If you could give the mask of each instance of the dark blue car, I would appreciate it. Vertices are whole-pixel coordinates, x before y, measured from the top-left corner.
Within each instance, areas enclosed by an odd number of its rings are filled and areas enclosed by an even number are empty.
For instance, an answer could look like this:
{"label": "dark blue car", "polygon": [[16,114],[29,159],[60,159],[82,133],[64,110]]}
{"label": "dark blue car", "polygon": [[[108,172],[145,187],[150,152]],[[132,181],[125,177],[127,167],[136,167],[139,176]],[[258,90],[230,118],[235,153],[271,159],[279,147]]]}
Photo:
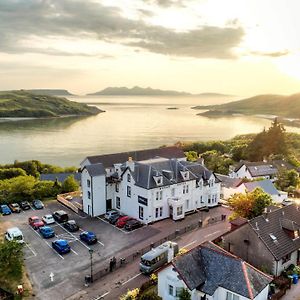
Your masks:
{"label": "dark blue car", "polygon": [[4,215],[10,215],[12,213],[10,207],[9,209],[8,205],[2,205],[0,206],[0,210],[3,216]]}
{"label": "dark blue car", "polygon": [[47,226],[42,226],[44,227],[40,227],[39,230],[39,231],[43,237],[44,238],[51,238],[55,236],[55,232],[54,231],[51,227]]}
{"label": "dark blue car", "polygon": [[65,240],[59,239],[61,240],[56,240],[52,242],[52,246],[54,250],[55,250],[60,254],[65,254],[70,252],[71,250],[71,249],[67,241]]}
{"label": "dark blue car", "polygon": [[97,243],[97,238],[95,234],[93,232],[85,231],[80,234],[80,240],[81,240],[87,244],[89,245]]}

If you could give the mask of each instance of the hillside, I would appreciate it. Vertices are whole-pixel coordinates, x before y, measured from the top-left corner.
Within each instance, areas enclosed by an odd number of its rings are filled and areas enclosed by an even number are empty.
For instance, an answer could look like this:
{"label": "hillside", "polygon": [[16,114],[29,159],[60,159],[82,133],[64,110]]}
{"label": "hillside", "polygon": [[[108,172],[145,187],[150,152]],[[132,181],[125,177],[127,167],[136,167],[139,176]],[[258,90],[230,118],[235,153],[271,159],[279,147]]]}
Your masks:
{"label": "hillside", "polygon": [[203,106],[197,106],[192,108],[196,109],[209,110],[205,112],[199,114],[201,115],[212,116],[224,115],[241,114],[253,115],[255,114],[270,115],[275,115],[280,117],[293,118],[300,118],[300,93],[296,94],[290,95],[289,96],[277,95],[260,95],[253,97],[241,100],[219,105]]}
{"label": "hillside", "polygon": [[88,95],[92,96],[103,95],[110,96],[108,95],[113,95],[118,96],[116,95],[124,96],[128,95],[133,96],[189,96],[210,97],[222,97],[227,96],[229,95],[225,95],[216,93],[211,93],[193,94],[186,92],[181,92],[172,90],[168,90],[154,89],[149,87],[147,88],[143,88],[136,86],[132,88],[122,87],[109,87],[102,90],[98,92],[89,94]]}
{"label": "hillside", "polygon": [[24,91],[5,91],[0,93],[0,117],[37,117],[35,118],[44,117],[55,117],[71,115],[75,115],[79,116],[86,115],[94,115],[103,111],[95,107],[86,105],[86,104],[70,101],[65,98],[43,95],[38,95]]}
{"label": "hillside", "polygon": [[58,96],[70,96],[74,95],[72,94],[68,91],[64,89],[30,89],[25,91],[36,94],[41,95]]}

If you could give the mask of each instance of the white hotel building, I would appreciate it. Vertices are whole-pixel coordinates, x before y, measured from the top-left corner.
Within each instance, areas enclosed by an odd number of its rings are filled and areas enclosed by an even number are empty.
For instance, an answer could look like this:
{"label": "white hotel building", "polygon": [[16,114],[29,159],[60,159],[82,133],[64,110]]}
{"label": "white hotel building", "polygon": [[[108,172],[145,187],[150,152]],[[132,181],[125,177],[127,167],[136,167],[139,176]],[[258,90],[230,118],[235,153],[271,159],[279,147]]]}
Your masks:
{"label": "white hotel building", "polygon": [[[84,212],[92,216],[104,215],[107,210],[114,209],[137,219],[146,224],[170,217],[175,220],[184,218],[187,214],[203,207],[213,207],[217,205],[220,198],[220,183],[216,176],[200,163],[196,162],[187,162],[182,151],[175,147],[165,147],[167,148],[154,149],[108,156],[88,157],[81,163],[82,173],[81,181]],[[130,154],[126,160],[120,161],[126,154]]]}

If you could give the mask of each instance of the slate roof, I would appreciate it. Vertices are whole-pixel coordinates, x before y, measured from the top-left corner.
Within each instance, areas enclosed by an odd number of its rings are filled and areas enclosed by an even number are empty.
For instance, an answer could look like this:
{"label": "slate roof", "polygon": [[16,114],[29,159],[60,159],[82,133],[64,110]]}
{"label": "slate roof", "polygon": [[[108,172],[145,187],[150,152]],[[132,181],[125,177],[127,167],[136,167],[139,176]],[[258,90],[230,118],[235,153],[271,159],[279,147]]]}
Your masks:
{"label": "slate roof", "polygon": [[[158,187],[154,178],[156,176],[162,176],[162,184],[158,186],[165,186],[187,181],[194,180],[200,180],[202,177],[205,181],[209,179],[212,173],[205,167],[200,164],[183,161],[179,161],[178,159],[168,159],[160,157],[148,160],[136,162],[134,164],[134,171],[130,171],[133,177],[136,185],[144,188],[149,189]],[[189,172],[189,179],[184,179],[181,172]]]}
{"label": "slate roof", "polygon": [[262,180],[250,182],[245,182],[244,184],[246,188],[249,192],[251,192],[257,188],[261,188],[264,192],[269,194],[270,195],[278,195],[279,193],[277,189],[276,189],[274,185],[270,180],[266,179],[267,180]]}
{"label": "slate roof", "polygon": [[40,176],[40,180],[43,181],[56,181],[56,179],[61,183],[68,177],[72,175],[74,176],[75,180],[77,180],[79,183],[81,180],[81,173],[77,172],[71,173],[71,172],[69,173],[57,173],[41,174]]}
{"label": "slate roof", "polygon": [[130,156],[132,160],[137,161],[145,160],[153,158],[157,156],[168,158],[184,158],[185,156],[183,150],[175,146],[170,146],[168,147],[164,147],[160,148],[150,149],[135,151],[126,152],[111,154],[92,156],[88,156],[87,158],[91,164],[102,163],[105,168],[113,167],[114,164],[126,162]]}
{"label": "slate roof", "polygon": [[300,168],[295,166],[294,166],[288,162],[284,160],[273,160],[272,163],[277,169],[279,169],[283,168],[289,170],[297,170],[295,171],[300,172]]}
{"label": "slate roof", "polygon": [[86,169],[90,175],[92,177],[102,175],[106,175],[106,172],[104,167],[102,163],[100,163],[96,164],[87,165],[82,169]]}
{"label": "slate roof", "polygon": [[247,223],[248,221],[248,219],[241,217],[239,217],[235,219],[231,221],[230,220],[230,224],[237,226],[241,226]]}
{"label": "slate roof", "polygon": [[216,176],[219,180],[220,181],[222,186],[228,188],[234,188],[240,185],[243,181],[241,178],[232,178],[226,175],[218,174],[216,174]]}
{"label": "slate roof", "polygon": [[246,166],[249,172],[253,177],[266,176],[270,176],[275,174],[279,171],[278,170],[272,163],[266,162],[255,162],[241,161],[236,167],[234,171],[235,172],[236,172],[244,165]]}
{"label": "slate roof", "polygon": [[[289,205],[260,216],[250,220],[249,224],[252,229],[259,237],[277,261],[300,248],[300,238],[295,239],[293,240],[285,231],[283,227],[289,223],[289,227],[292,221],[295,227],[295,228],[299,228],[300,222],[300,209],[295,205]],[[271,238],[270,233],[277,239],[275,241]]]}
{"label": "slate roof", "polygon": [[213,295],[218,287],[222,287],[239,295],[252,299],[258,295],[273,279],[242,260],[209,242],[203,244],[180,256],[174,259],[172,263],[175,269],[190,290],[196,289],[209,295]]}

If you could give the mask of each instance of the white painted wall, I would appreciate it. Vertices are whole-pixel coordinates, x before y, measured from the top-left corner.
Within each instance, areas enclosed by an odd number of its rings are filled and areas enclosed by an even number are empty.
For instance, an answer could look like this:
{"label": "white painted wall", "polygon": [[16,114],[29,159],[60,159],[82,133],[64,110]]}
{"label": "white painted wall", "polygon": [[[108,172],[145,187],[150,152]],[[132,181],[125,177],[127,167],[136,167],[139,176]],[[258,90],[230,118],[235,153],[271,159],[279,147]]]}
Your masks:
{"label": "white painted wall", "polygon": [[279,261],[274,261],[274,265],[273,272],[274,275],[279,276],[283,270],[287,269],[291,264],[297,265],[297,251],[294,251],[291,255],[291,259],[288,261],[284,263],[283,263],[282,259]]}

